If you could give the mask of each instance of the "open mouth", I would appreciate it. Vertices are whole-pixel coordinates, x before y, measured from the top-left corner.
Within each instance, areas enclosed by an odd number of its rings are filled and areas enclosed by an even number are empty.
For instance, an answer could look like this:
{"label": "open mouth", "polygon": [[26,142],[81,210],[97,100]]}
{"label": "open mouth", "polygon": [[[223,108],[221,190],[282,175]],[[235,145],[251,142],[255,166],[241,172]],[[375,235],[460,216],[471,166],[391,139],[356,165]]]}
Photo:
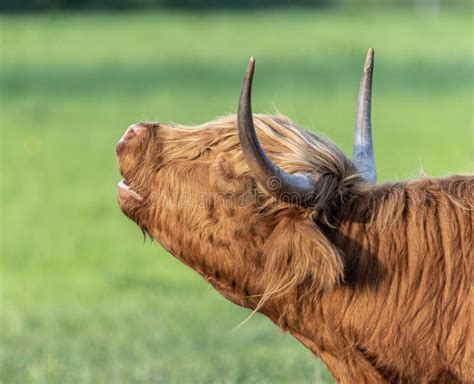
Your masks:
{"label": "open mouth", "polygon": [[129,196],[139,201],[142,201],[143,199],[136,191],[132,189],[125,179],[123,179],[119,181],[118,186],[118,191],[121,196]]}

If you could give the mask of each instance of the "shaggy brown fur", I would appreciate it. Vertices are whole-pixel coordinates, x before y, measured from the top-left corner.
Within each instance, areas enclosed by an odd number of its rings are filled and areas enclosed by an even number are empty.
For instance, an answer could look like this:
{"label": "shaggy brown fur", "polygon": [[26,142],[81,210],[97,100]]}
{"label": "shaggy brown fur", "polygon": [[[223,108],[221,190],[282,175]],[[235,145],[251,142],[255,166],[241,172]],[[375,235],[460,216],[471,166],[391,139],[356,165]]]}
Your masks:
{"label": "shaggy brown fur", "polygon": [[238,139],[235,116],[229,116],[201,126],[191,127],[145,124],[146,132],[116,147],[121,172],[127,182],[142,198],[119,188],[119,200],[122,211],[180,260],[198,272],[227,298],[239,305],[258,310],[293,335],[323,360],[339,383],[432,382],[474,382],[474,361],[472,304],[474,176],[431,178],[378,186],[364,182],[349,159],[328,140],[300,129],[283,116],[253,115],[261,144],[272,161],[288,172],[309,172],[324,179],[318,195],[318,209],[301,208],[294,204],[278,202],[263,191],[255,182],[243,158]]}

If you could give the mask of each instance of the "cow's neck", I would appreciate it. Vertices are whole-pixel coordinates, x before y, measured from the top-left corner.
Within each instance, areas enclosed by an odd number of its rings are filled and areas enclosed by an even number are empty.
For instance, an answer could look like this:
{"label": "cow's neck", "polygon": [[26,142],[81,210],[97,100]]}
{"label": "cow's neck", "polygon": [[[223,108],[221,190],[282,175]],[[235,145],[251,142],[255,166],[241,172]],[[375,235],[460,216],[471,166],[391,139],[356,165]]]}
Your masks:
{"label": "cow's neck", "polygon": [[[286,329],[317,356],[322,359],[338,382],[351,378],[352,382],[367,382],[382,383],[386,382],[387,373],[397,376],[385,366],[386,374],[376,367],[376,357],[372,356],[364,347],[365,342],[370,336],[365,328],[357,329],[361,324],[370,323],[369,317],[373,315],[369,305],[375,305],[372,294],[375,287],[389,290],[390,281],[386,280],[386,271],[385,260],[380,260],[378,255],[374,250],[379,237],[383,235],[374,231],[373,224],[362,212],[358,220],[349,221],[341,220],[340,225],[335,228],[320,226],[331,242],[339,248],[344,256],[346,267],[344,282],[328,292],[316,292],[299,300],[292,300],[292,305],[280,309],[286,312],[285,323]],[[304,292],[298,292],[294,297],[299,298]],[[276,323],[278,318],[272,318]]]}

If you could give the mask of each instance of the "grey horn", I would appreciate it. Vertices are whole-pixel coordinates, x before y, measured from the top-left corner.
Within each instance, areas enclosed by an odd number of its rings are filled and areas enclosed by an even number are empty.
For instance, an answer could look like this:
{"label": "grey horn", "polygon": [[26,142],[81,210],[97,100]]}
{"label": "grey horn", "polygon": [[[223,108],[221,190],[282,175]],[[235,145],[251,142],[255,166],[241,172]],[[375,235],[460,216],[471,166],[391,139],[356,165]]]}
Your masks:
{"label": "grey horn", "polygon": [[256,180],[268,193],[277,198],[284,201],[289,199],[301,205],[308,205],[314,196],[315,190],[315,183],[312,177],[308,174],[289,174],[272,163],[263,150],[258,140],[253,121],[251,102],[251,92],[255,63],[253,56],[248,64],[239,100],[237,122],[240,142],[246,162]]}
{"label": "grey horn", "polygon": [[357,111],[355,123],[353,153],[353,161],[361,175],[369,182],[375,183],[377,178],[372,137],[371,114],[372,79],[373,75],[374,57],[374,50],[370,48],[367,55],[364,67],[364,73],[361,81],[358,98],[357,107]]}

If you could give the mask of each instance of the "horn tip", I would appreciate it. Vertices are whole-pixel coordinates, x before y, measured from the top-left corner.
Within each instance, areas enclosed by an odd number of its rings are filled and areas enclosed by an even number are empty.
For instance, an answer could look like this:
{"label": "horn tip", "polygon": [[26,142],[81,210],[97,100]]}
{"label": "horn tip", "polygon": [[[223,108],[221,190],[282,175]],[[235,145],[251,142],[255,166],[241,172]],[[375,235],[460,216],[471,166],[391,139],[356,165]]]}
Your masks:
{"label": "horn tip", "polygon": [[372,70],[374,62],[374,57],[375,53],[373,48],[369,48],[366,58],[366,59],[364,67],[364,71],[368,71]]}
{"label": "horn tip", "polygon": [[252,57],[250,57],[247,67],[247,73],[251,73],[251,72],[253,73],[255,66],[255,59],[252,55]]}

